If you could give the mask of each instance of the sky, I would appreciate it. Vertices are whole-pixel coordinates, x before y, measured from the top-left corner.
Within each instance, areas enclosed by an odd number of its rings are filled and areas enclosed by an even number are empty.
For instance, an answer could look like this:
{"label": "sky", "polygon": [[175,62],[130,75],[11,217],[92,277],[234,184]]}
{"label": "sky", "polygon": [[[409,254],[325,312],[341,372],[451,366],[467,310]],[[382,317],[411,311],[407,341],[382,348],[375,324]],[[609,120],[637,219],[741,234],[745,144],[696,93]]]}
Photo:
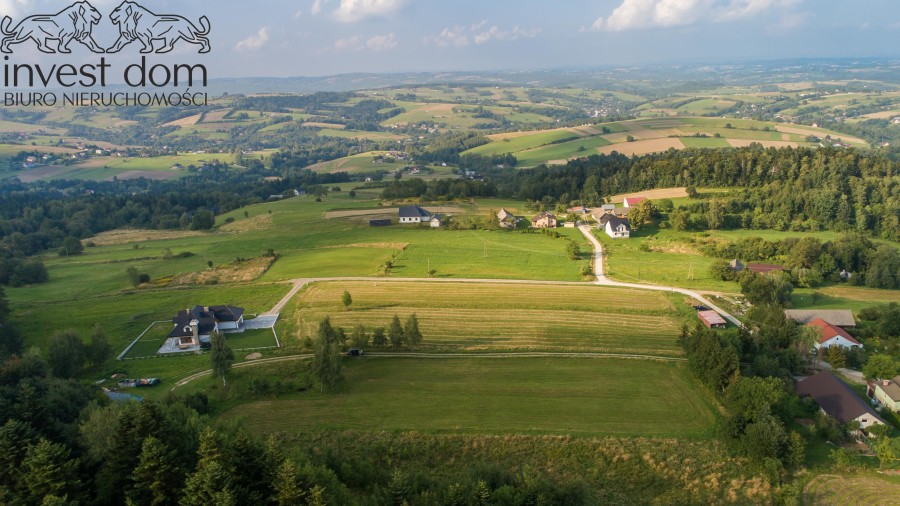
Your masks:
{"label": "sky", "polygon": [[[319,76],[361,72],[371,73],[554,69],[673,63],[726,63],[793,58],[900,57],[900,0],[255,0],[140,0],[140,4],[157,14],[181,14],[195,23],[205,14],[212,24],[210,54],[198,55],[199,46],[181,43],[173,54],[165,57],[153,55],[153,61],[202,63],[209,68],[210,78]],[[54,13],[71,4],[71,0],[0,0],[0,15],[10,15],[14,26],[26,15]],[[73,42],[73,55],[49,57],[40,53],[31,42],[14,46],[16,61],[85,62],[97,59],[85,47]],[[119,33],[108,17],[120,0],[90,0],[104,16],[93,33],[102,47],[110,47]],[[134,61],[140,47],[135,42],[118,55],[108,55],[108,60],[124,62]]]}

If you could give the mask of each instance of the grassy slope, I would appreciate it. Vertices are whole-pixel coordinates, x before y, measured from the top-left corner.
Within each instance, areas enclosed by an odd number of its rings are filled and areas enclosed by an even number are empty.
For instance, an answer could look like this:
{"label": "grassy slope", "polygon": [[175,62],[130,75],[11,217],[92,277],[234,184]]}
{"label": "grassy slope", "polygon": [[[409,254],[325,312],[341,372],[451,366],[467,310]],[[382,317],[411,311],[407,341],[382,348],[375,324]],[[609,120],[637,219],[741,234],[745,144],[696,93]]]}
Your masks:
{"label": "grassy slope", "polygon": [[239,406],[226,413],[226,418],[243,418],[248,426],[261,432],[282,430],[299,431],[322,429],[407,430],[433,432],[683,436],[705,435],[714,421],[714,412],[707,400],[700,394],[683,366],[678,364],[597,359],[456,359],[422,360],[369,358],[345,361],[347,382],[339,394],[306,393],[302,399],[282,401],[262,401]]}
{"label": "grassy slope", "polygon": [[[425,340],[417,349],[432,351],[554,351],[652,354],[666,356],[680,356],[682,352],[676,341],[684,310],[662,294],[595,286],[477,285],[454,283],[426,284],[372,282],[339,282],[315,284],[295,300],[295,334],[298,338],[313,337],[320,321],[329,315],[334,324],[350,331],[355,325],[363,324],[370,334],[375,327],[388,327],[395,313],[404,321],[411,314],[416,313]],[[344,289],[353,296],[352,311],[345,311],[340,302]],[[288,345],[295,344],[287,337],[283,337]]]}

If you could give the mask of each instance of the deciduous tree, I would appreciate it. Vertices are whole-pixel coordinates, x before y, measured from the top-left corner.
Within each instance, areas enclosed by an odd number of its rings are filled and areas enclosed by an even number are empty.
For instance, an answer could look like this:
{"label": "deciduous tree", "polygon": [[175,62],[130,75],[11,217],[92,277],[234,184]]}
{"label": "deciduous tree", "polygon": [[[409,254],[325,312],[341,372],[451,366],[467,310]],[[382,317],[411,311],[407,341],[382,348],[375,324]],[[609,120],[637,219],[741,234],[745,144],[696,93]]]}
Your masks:
{"label": "deciduous tree", "polygon": [[211,337],[211,362],[214,377],[221,377],[223,380],[223,385],[227,386],[226,375],[230,369],[234,361],[234,353],[228,345],[224,336],[221,332],[216,332]]}

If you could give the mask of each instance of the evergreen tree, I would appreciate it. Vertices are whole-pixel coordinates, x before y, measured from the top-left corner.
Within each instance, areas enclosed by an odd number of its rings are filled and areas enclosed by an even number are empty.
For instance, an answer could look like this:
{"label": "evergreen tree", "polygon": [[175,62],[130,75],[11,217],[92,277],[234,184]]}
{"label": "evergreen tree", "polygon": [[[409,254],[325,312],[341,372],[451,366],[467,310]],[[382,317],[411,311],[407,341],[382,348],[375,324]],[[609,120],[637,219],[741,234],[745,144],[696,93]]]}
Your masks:
{"label": "evergreen tree", "polygon": [[367,335],[365,327],[361,324],[358,324],[354,329],[351,335],[350,340],[353,347],[362,349],[368,346],[369,337]]}
{"label": "evergreen tree", "polygon": [[391,324],[388,331],[388,337],[393,348],[400,348],[403,344],[405,339],[404,332],[399,316],[395,315],[392,320]]}
{"label": "evergreen tree", "polygon": [[46,499],[61,498],[75,501],[79,491],[78,460],[70,458],[70,452],[64,445],[53,443],[42,437],[37,444],[29,447],[23,465],[22,483],[26,486],[30,502],[40,504]]}
{"label": "evergreen tree", "polygon": [[234,474],[234,469],[228,467],[228,459],[226,458],[224,444],[218,434],[212,428],[206,428],[200,437],[200,445],[198,451],[199,458],[195,471],[187,478],[184,491],[180,501],[181,506],[204,506],[214,504],[235,504],[232,488],[232,478]]}
{"label": "evergreen tree", "polygon": [[343,366],[340,347],[338,340],[338,334],[331,325],[329,318],[325,318],[320,324],[314,348],[314,355],[311,367],[313,374],[318,378],[322,390],[335,388],[343,379],[342,366]]}
{"label": "evergreen tree", "polygon": [[273,485],[274,493],[271,501],[280,506],[291,506],[303,504],[306,493],[301,487],[298,482],[296,470],[296,465],[289,459],[284,459],[277,471]]}
{"label": "evergreen tree", "polygon": [[174,464],[177,460],[175,453],[153,435],[144,439],[138,465],[131,474],[132,486],[127,493],[129,504],[136,506],[159,506],[175,503],[180,489],[179,470]]}
{"label": "evergreen tree", "polygon": [[406,340],[412,345],[417,345],[421,343],[423,337],[420,331],[416,314],[412,314],[407,320],[403,332]]}

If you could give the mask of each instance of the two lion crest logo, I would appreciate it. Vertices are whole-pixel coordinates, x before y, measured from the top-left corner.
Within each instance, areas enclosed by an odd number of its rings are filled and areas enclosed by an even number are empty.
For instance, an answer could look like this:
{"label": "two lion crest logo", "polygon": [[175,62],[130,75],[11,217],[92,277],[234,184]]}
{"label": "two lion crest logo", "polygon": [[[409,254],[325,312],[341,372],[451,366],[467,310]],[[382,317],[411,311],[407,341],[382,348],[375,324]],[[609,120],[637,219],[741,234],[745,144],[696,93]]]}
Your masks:
{"label": "two lion crest logo", "polygon": [[10,46],[32,40],[42,52],[51,54],[60,53],[67,54],[72,52],[69,46],[74,40],[83,44],[95,53],[115,53],[137,40],[142,46],[141,53],[167,53],[173,50],[179,40],[201,46],[198,53],[208,53],[212,49],[208,37],[211,27],[207,16],[199,18],[200,29],[183,15],[158,15],[135,2],[125,0],[108,17],[118,27],[119,37],[111,47],[105,49],[97,44],[93,37],[93,29],[102,17],[99,11],[87,1],[78,1],[54,15],[33,15],[22,20],[16,27],[11,29],[12,19],[6,15],[0,24],[0,31],[3,36],[0,49],[3,53],[13,53]]}

